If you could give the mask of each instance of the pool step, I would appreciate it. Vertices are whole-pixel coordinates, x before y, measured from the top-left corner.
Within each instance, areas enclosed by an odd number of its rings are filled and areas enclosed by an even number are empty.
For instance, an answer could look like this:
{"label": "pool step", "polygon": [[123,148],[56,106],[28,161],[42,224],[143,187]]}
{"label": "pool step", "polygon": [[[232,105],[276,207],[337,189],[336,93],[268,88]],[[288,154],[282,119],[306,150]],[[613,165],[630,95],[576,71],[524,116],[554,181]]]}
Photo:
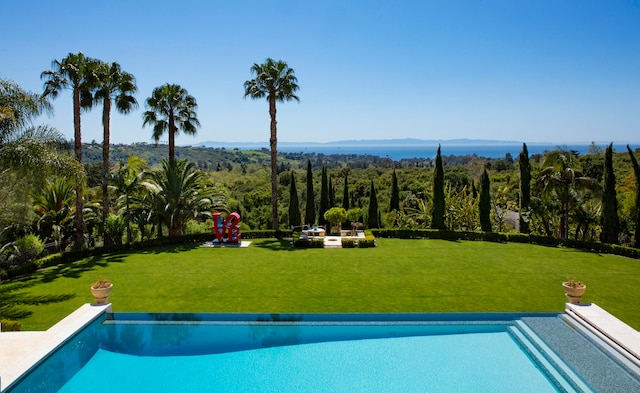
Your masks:
{"label": "pool step", "polygon": [[523,322],[519,320],[512,326],[507,328],[517,342],[521,345],[547,376],[555,381],[561,387],[563,392],[582,392],[586,393],[594,391],[550,348]]}

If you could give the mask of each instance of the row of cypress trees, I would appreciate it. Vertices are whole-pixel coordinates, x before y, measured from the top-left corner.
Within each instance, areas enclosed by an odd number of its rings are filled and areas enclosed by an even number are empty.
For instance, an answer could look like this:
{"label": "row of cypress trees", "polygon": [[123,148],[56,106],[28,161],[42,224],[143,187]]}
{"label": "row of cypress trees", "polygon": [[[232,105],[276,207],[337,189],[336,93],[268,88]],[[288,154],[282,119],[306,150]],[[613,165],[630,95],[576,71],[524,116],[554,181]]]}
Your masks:
{"label": "row of cypress trees", "polygon": [[[613,166],[613,147],[610,143],[605,152],[605,166],[601,221],[602,231],[601,241],[617,245],[620,228],[617,199],[615,187],[616,181]],[[531,200],[531,166],[527,145],[523,143],[523,147],[518,157],[520,176],[519,227],[521,233],[530,233],[530,228],[527,216]],[[445,213],[444,172],[440,146],[436,153],[433,187],[432,229],[446,230]],[[479,208],[479,215],[482,232],[492,232],[490,216],[492,205],[490,190],[490,178],[486,167],[480,177]],[[328,225],[323,214],[335,204],[332,182],[327,175],[327,170],[323,166],[322,171],[320,204],[317,217],[319,225]],[[307,202],[305,210],[305,223],[312,224],[316,222],[316,211],[311,162],[307,163]],[[289,214],[289,222],[291,226],[299,226],[302,222],[294,174],[291,171],[291,180]],[[366,224],[368,228],[378,228],[380,224],[380,215],[375,187],[371,180],[370,197]],[[627,146],[636,178],[636,198],[635,202],[636,218],[636,231],[640,226],[640,168],[631,149]],[[394,169],[392,176],[392,185],[389,211],[400,210],[400,201],[397,175]],[[349,210],[348,178],[345,174],[342,205],[345,210]],[[640,249],[640,236],[636,236],[634,246]]]}
{"label": "row of cypress trees", "polygon": [[[306,199],[304,223],[308,225],[312,225],[316,223],[316,218],[319,225],[326,226],[330,224],[324,217],[324,213],[335,205],[334,187],[325,167],[322,168],[321,181],[320,200],[317,212],[316,210],[315,195],[313,184],[313,174],[310,159],[307,164],[306,187]],[[289,215],[289,223],[290,227],[295,227],[300,226],[303,222],[299,206],[299,201],[294,172],[290,172],[290,192]],[[379,211],[376,192],[373,181],[371,181],[370,198],[368,210],[367,225],[368,228],[378,228],[380,221]],[[345,174],[343,192],[342,207],[346,210],[350,209],[348,185],[348,176]],[[392,206],[396,206],[395,209],[399,209],[399,192],[396,175],[394,171],[393,176],[393,181],[395,192],[395,197],[392,196]]]}

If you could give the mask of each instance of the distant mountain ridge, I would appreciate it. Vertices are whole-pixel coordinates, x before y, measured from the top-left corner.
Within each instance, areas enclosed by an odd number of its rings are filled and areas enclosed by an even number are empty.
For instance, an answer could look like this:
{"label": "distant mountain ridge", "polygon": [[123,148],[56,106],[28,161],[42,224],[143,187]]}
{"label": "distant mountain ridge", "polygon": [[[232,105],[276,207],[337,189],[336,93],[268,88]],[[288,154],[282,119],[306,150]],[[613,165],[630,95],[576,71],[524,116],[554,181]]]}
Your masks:
{"label": "distant mountain ridge", "polygon": [[[402,139],[388,139],[366,140],[346,140],[326,142],[285,142],[287,141],[278,142],[278,145],[283,147],[292,146],[296,147],[303,146],[307,147],[310,146],[432,146],[440,144],[445,145],[518,145],[523,143],[519,141],[489,140],[464,138],[460,139],[438,140],[428,140],[412,138],[404,138]],[[197,146],[233,148],[265,148],[269,147],[268,141],[260,142],[231,142],[209,141],[204,141],[192,145]],[[544,142],[532,143],[533,144],[550,144]]]}

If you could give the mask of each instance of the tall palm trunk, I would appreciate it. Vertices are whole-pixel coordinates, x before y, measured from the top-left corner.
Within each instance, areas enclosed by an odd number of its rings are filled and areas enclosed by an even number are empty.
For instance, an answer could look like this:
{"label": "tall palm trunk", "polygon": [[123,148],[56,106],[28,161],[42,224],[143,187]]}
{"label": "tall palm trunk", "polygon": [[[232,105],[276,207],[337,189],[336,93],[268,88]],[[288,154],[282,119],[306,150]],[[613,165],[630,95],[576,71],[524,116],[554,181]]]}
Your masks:
{"label": "tall palm trunk", "polygon": [[561,213],[561,234],[560,239],[569,239],[569,215],[571,207],[570,200],[570,194],[569,185],[565,185],[564,192],[563,190],[562,207],[563,211]]}
{"label": "tall palm trunk", "polygon": [[102,208],[103,223],[105,223],[110,211],[110,207],[108,189],[108,182],[110,162],[109,154],[110,152],[110,121],[111,99],[104,99],[102,119],[103,125],[103,151],[102,174],[102,198],[103,210]]}
{"label": "tall palm trunk", "polygon": [[277,137],[276,104],[276,98],[272,94],[269,98],[269,112],[271,120],[270,125],[270,139],[271,161],[271,189],[272,219],[272,230],[278,230],[278,217],[277,184]]}
{"label": "tall palm trunk", "polygon": [[176,131],[175,120],[173,114],[170,114],[169,119],[169,133],[168,137],[169,149],[169,162],[172,166],[175,162],[175,135]]}
{"label": "tall palm trunk", "polygon": [[[83,207],[83,180],[81,175],[77,174],[75,178],[76,192],[76,197],[75,204],[76,208],[75,217],[75,238],[74,249],[81,250],[84,244],[84,230]],[[74,149],[76,160],[80,165],[82,162],[82,153],[80,107],[80,89],[74,87],[73,92],[73,98],[74,132]],[[81,166],[78,170],[83,170]]]}

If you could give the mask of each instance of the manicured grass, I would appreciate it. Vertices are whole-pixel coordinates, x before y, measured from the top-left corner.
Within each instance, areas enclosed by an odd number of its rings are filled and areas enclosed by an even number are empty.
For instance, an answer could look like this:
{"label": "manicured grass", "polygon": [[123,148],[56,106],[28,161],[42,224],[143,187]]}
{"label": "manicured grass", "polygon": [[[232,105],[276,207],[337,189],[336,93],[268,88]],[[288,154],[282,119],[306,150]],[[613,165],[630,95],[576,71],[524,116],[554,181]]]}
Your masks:
{"label": "manicured grass", "polygon": [[66,266],[55,267],[1,287],[0,296],[32,299],[41,303],[37,305],[15,305],[13,311],[33,313],[22,318],[23,330],[46,329],[84,303],[93,301],[88,288],[95,279],[107,278],[115,283],[111,299],[114,311],[183,312],[264,312],[269,313],[346,312],[560,312],[564,310],[565,297],[560,282],[570,278],[586,281],[588,288],[582,302],[595,302],[635,328],[640,330],[640,261],[620,257],[523,244],[434,240],[377,239],[378,247],[370,249],[290,249],[288,240],[254,240],[249,248],[231,249],[199,248],[193,244],[91,258]]}

